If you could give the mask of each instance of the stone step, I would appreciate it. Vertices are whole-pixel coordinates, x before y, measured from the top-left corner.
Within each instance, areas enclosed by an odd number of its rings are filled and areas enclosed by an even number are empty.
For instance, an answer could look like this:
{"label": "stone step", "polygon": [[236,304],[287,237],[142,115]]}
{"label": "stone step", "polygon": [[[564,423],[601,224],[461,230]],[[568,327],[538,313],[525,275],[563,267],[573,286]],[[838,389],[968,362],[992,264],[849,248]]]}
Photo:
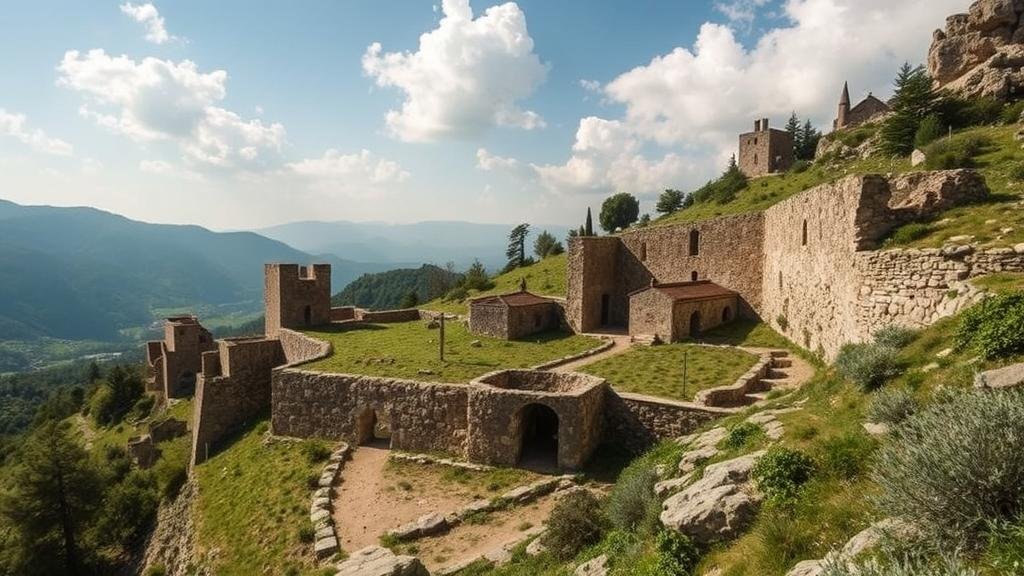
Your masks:
{"label": "stone step", "polygon": [[773,358],[772,363],[772,368],[787,368],[792,367],[793,363],[792,359],[784,358]]}
{"label": "stone step", "polygon": [[785,350],[771,350],[769,353],[772,358],[784,358],[789,357],[789,352]]}
{"label": "stone step", "polygon": [[763,379],[782,379],[788,377],[788,373],[784,371],[773,368],[768,368],[766,375]]}

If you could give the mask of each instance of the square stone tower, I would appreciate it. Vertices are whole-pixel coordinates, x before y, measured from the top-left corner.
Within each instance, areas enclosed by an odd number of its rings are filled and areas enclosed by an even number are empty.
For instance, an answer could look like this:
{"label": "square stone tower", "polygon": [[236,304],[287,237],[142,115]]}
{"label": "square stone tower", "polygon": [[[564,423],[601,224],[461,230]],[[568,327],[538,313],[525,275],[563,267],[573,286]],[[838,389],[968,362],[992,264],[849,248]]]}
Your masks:
{"label": "square stone tower", "polygon": [[316,264],[308,266],[300,266],[296,264],[286,264],[273,263],[265,265],[265,332],[268,338],[277,338],[281,328],[304,328],[330,323],[331,297],[331,266],[327,264]]}
{"label": "square stone tower", "polygon": [[757,177],[788,170],[794,162],[794,143],[792,135],[786,131],[769,128],[768,118],[754,121],[754,131],[739,135],[739,147],[738,168],[749,177]]}

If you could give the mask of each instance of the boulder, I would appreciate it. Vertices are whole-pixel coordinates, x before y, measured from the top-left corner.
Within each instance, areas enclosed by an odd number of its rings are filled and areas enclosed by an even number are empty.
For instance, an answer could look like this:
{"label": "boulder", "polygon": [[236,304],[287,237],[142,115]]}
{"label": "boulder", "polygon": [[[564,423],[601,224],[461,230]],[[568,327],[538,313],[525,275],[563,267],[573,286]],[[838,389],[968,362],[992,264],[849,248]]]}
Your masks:
{"label": "boulder", "polygon": [[911,155],[911,163],[913,167],[919,166],[920,165],[927,161],[927,157],[925,153],[919,149],[915,149]]}
{"label": "boulder", "polygon": [[1020,94],[1024,86],[1024,31],[1020,17],[1024,9],[1024,0],[977,0],[970,6],[969,14],[957,14],[947,18],[945,31],[936,31],[928,55],[928,71],[938,88],[944,88],[966,97],[981,96],[1008,99]]}
{"label": "boulder", "polygon": [[606,576],[608,573],[608,559],[607,555],[601,555],[585,563],[578,566],[574,572],[574,576]]}
{"label": "boulder", "polygon": [[399,556],[387,549],[379,546],[370,546],[354,553],[346,560],[337,566],[338,570],[335,576],[429,576],[429,573],[418,558],[407,556]]}
{"label": "boulder", "polygon": [[406,540],[433,535],[443,532],[448,529],[448,523],[445,516],[436,512],[432,512],[424,515],[409,523],[388,532],[388,535],[399,540]]}
{"label": "boulder", "polygon": [[993,389],[1018,387],[1024,385],[1024,363],[1019,363],[979,373],[975,375],[974,382],[975,387],[980,388],[989,388]]}
{"label": "boulder", "polygon": [[764,451],[760,451],[731,460],[708,466],[702,478],[664,502],[660,519],[663,525],[686,534],[700,546],[728,539],[747,527],[754,518],[763,497],[749,481],[750,472]]}
{"label": "boulder", "polygon": [[819,560],[805,560],[798,563],[786,573],[786,576],[820,576],[824,571],[825,567],[823,561]]}

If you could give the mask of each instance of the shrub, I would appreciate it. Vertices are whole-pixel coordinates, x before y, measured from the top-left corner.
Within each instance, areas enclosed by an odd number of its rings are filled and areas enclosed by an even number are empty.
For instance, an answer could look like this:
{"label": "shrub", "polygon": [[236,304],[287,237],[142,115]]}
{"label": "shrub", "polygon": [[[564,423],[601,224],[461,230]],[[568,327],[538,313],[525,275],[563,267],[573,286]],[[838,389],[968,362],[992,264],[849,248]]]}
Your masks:
{"label": "shrub", "polygon": [[872,476],[881,489],[876,504],[890,515],[903,517],[926,532],[937,545],[949,549],[977,544],[980,537],[991,523],[1016,519],[1024,510],[1024,403],[1024,393],[1017,391],[973,391],[953,393],[906,420],[900,427],[897,435],[878,452]]}
{"label": "shrub", "polygon": [[566,560],[573,557],[586,547],[599,541],[608,522],[602,512],[600,503],[595,496],[587,490],[577,490],[566,495],[554,507],[547,522],[548,528],[543,537],[543,543],[557,559]]}
{"label": "shrub", "polygon": [[726,437],[723,441],[723,446],[728,449],[738,449],[744,447],[752,439],[763,435],[764,431],[762,427],[752,422],[748,422],[744,421],[730,428]]}
{"label": "shrub", "polygon": [[926,150],[927,159],[925,165],[928,169],[950,169],[975,167],[974,158],[983,152],[990,143],[988,139],[980,136],[971,136],[938,141],[928,146]]}
{"label": "shrub", "polygon": [[700,559],[700,553],[692,541],[686,536],[674,530],[662,530],[657,534],[656,543],[658,555],[658,575],[663,576],[690,576]]}
{"label": "shrub", "polygon": [[103,506],[97,526],[97,534],[107,543],[129,546],[136,543],[144,536],[155,519],[159,500],[155,483],[151,475],[143,472],[134,471],[121,482],[113,486],[104,497]]}
{"label": "shrub", "polygon": [[166,568],[164,564],[153,564],[144,572],[144,576],[166,576],[167,572]]}
{"label": "shrub", "polygon": [[308,524],[301,525],[297,532],[298,540],[302,543],[308,544],[313,542],[315,538],[315,532],[314,527]]}
{"label": "shrub", "polygon": [[301,451],[306,457],[309,463],[314,464],[327,460],[331,453],[329,448],[318,442],[309,442],[303,444]]}
{"label": "shrub", "polygon": [[867,419],[871,422],[892,425],[898,425],[917,411],[919,406],[917,401],[911,392],[902,388],[887,388],[875,392],[867,409]]}
{"label": "shrub", "polygon": [[861,475],[867,466],[875,447],[874,441],[861,433],[848,433],[825,440],[820,446],[817,456],[818,468],[825,474],[832,477],[847,480],[853,479]]}
{"label": "shrub", "polygon": [[954,555],[941,554],[935,558],[926,558],[904,554],[898,555],[892,552],[885,552],[878,558],[871,558],[861,563],[848,563],[844,561],[835,559],[828,561],[821,576],[981,576],[980,572],[964,563],[960,558]]}
{"label": "shrub", "polygon": [[155,403],[155,396],[144,394],[133,406],[130,413],[137,420],[141,420],[149,416]]}
{"label": "shrub", "polygon": [[187,462],[165,457],[159,459],[152,469],[159,487],[161,497],[167,500],[170,500],[176,497],[182,485],[186,482],[188,475],[187,466]]}
{"label": "shrub", "polygon": [[646,467],[633,470],[627,469],[619,478],[608,497],[606,505],[607,515],[613,526],[623,531],[637,531],[657,528],[661,503],[653,491],[657,478],[652,468]]}
{"label": "shrub", "polygon": [[930,115],[921,121],[915,134],[914,143],[915,147],[922,148],[941,137],[944,132],[943,124],[940,118],[936,115]]}
{"label": "shrub", "polygon": [[758,487],[770,502],[782,502],[794,498],[798,493],[802,485],[810,479],[814,471],[814,464],[810,457],[802,452],[780,446],[773,446],[758,461],[753,468],[752,475]]}
{"label": "shrub", "polygon": [[467,289],[463,286],[457,286],[446,293],[443,299],[446,302],[460,302],[464,300],[468,297],[468,293]]}
{"label": "shrub", "polygon": [[846,344],[840,350],[835,362],[835,366],[839,373],[865,390],[872,390],[879,387],[888,379],[897,375],[899,371],[896,350],[890,347],[876,344],[858,343],[860,344]]}
{"label": "shrub", "polygon": [[1014,124],[1020,121],[1021,117],[1024,112],[1024,100],[1019,100],[1019,101],[1012,103],[1006,105],[1003,109],[1000,116],[1001,121],[1005,124]]}
{"label": "shrub", "polygon": [[963,313],[953,339],[958,349],[972,349],[989,359],[1003,357],[1024,351],[1024,331],[1019,327],[1024,326],[1024,292],[989,297]]}
{"label": "shrub", "polygon": [[875,343],[882,346],[886,346],[896,349],[900,349],[911,343],[917,337],[917,331],[908,328],[895,325],[891,325],[874,332],[873,337]]}
{"label": "shrub", "polygon": [[790,172],[797,173],[797,174],[805,172],[812,166],[811,162],[807,160],[796,160],[790,168]]}

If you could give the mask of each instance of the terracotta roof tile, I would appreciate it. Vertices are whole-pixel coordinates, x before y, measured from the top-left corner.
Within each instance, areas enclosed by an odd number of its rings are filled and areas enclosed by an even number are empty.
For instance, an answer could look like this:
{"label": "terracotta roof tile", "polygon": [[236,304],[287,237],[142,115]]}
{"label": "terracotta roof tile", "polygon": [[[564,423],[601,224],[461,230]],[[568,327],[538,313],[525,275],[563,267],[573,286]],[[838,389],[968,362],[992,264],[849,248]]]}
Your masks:
{"label": "terracotta roof tile", "polygon": [[470,300],[470,304],[493,305],[503,305],[511,307],[528,306],[553,302],[552,299],[536,295],[526,291],[498,295],[484,296]]}
{"label": "terracotta roof tile", "polygon": [[699,281],[695,282],[688,282],[665,284],[657,284],[644,290],[654,289],[660,291],[674,301],[691,300],[699,300],[730,297],[738,295],[735,291],[723,287],[709,281]]}

